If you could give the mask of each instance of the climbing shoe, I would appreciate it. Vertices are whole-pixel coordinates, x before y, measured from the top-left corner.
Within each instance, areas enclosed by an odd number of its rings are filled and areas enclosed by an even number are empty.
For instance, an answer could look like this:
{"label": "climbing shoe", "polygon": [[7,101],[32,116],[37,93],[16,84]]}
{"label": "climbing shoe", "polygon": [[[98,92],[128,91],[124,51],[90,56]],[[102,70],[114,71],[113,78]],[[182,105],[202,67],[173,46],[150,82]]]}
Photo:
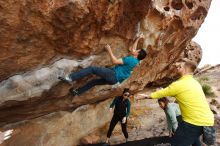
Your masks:
{"label": "climbing shoe", "polygon": [[71,79],[68,77],[63,77],[59,76],[58,79],[65,82],[70,84],[71,83]]}
{"label": "climbing shoe", "polygon": [[70,94],[74,96],[78,95],[78,90],[74,89],[75,88],[70,88],[69,90]]}

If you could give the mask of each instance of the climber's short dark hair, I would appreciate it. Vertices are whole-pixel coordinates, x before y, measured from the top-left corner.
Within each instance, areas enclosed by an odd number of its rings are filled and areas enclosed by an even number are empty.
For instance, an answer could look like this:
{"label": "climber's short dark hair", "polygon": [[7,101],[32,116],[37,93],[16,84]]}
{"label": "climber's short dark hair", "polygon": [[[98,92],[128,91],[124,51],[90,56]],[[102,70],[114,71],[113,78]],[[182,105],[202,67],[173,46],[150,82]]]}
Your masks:
{"label": "climber's short dark hair", "polygon": [[144,49],[141,49],[138,54],[137,58],[138,60],[142,60],[146,57],[147,53]]}
{"label": "climber's short dark hair", "polygon": [[158,99],[158,103],[163,102],[167,108],[168,103],[170,102],[168,98],[167,97],[163,97],[163,98]]}
{"label": "climber's short dark hair", "polygon": [[123,94],[127,92],[129,93],[130,92],[129,88],[125,88],[124,87]]}

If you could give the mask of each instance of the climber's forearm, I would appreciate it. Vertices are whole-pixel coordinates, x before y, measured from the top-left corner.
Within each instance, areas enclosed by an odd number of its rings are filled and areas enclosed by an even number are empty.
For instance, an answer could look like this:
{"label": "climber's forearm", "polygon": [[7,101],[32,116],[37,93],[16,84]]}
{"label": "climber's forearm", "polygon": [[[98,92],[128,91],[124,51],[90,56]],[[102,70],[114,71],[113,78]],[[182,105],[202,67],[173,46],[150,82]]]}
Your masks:
{"label": "climber's forearm", "polygon": [[140,37],[137,37],[133,44],[130,48],[130,49],[128,50],[132,52],[137,50],[137,46],[140,39]]}
{"label": "climber's forearm", "polygon": [[110,46],[108,46],[110,45],[106,46],[106,48],[110,57],[111,60],[113,64],[119,65],[117,64],[123,64],[123,62],[121,58],[119,59],[114,55],[112,51]]}

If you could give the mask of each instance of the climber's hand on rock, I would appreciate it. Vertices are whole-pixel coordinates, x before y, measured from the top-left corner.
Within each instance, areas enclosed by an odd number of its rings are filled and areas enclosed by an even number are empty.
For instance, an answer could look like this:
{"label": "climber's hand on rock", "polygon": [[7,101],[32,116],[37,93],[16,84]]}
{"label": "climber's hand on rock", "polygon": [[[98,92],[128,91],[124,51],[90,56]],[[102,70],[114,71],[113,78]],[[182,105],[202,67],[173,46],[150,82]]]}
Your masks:
{"label": "climber's hand on rock", "polygon": [[144,36],[142,32],[139,36],[139,38],[144,38]]}
{"label": "climber's hand on rock", "polygon": [[110,108],[110,112],[112,113],[113,112],[113,108]]}
{"label": "climber's hand on rock", "polygon": [[124,117],[123,116],[122,122],[123,124],[126,123],[126,119],[128,118]]}
{"label": "climber's hand on rock", "polygon": [[111,51],[111,48],[109,44],[107,44],[106,43],[105,48],[107,51]]}

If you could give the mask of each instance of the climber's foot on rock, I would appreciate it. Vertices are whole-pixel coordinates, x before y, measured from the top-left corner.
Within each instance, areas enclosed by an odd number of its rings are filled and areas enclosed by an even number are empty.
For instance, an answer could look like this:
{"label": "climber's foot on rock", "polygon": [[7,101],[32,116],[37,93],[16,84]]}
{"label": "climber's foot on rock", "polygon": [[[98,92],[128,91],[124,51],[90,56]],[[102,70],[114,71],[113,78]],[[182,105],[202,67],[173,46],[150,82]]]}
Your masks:
{"label": "climber's foot on rock", "polygon": [[69,98],[73,99],[72,100],[71,102],[73,103],[74,102],[74,98],[78,96],[79,94],[78,95],[78,90],[73,88],[70,88],[69,91]]}
{"label": "climber's foot on rock", "polygon": [[78,92],[78,90],[73,88],[70,88],[69,91],[70,95],[74,96],[72,97],[79,95]]}
{"label": "climber's foot on rock", "polygon": [[71,84],[72,81],[71,80],[69,77],[65,77],[59,76],[58,79],[64,82]]}

